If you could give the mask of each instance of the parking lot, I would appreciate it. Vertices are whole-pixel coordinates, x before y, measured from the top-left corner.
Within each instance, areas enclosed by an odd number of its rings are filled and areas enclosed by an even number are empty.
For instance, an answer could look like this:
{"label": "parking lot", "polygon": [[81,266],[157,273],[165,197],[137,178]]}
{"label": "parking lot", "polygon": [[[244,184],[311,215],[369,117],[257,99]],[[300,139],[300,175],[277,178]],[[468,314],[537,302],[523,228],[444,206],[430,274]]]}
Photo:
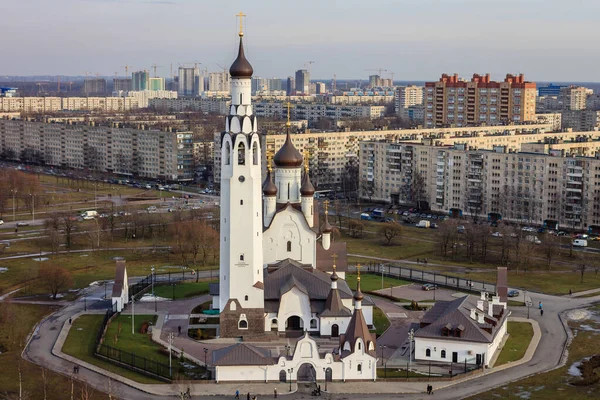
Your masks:
{"label": "parking lot", "polygon": [[423,290],[422,285],[420,284],[408,284],[410,285],[397,286],[392,288],[388,288],[376,291],[376,292],[388,295],[392,295],[394,297],[409,300],[421,301],[428,300],[434,300],[434,296],[436,301],[441,300],[447,301],[448,300],[453,300],[459,297],[462,297],[468,295],[466,293],[458,292],[437,287],[435,290]]}

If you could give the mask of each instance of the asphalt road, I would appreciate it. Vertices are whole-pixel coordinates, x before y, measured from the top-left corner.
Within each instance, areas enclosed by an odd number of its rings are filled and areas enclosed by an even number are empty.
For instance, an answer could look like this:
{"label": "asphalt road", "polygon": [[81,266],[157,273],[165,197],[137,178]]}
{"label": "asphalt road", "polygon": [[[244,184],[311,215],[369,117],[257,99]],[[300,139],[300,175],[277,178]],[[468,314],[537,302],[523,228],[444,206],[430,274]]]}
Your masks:
{"label": "asphalt road", "polygon": [[[497,373],[491,373],[458,383],[446,388],[437,388],[448,383],[434,383],[436,398],[453,399],[461,399],[504,384],[518,380],[529,375],[550,370],[559,364],[567,338],[566,331],[559,317],[560,312],[589,305],[599,300],[600,296],[589,298],[560,297],[541,294],[530,294],[533,304],[543,301],[545,312],[543,318],[535,307],[530,310],[531,317],[539,322],[542,332],[542,338],[531,362]],[[81,299],[67,305],[41,322],[23,353],[23,357],[37,364],[44,364],[55,371],[68,375],[72,370],[73,364],[51,354],[51,350],[65,321],[73,315],[83,310],[84,303]],[[165,398],[160,396],[151,395],[135,388],[113,381],[112,385],[118,397],[135,400]],[[106,308],[107,302],[102,299],[104,287],[89,288],[86,304],[88,309],[100,312]],[[106,392],[108,381],[106,377],[82,368],[78,378],[87,380],[90,384],[98,389]],[[370,395],[360,394],[331,394],[330,399],[381,399],[390,398],[389,394],[374,394]],[[397,394],[393,398],[419,399],[424,398],[423,394]],[[527,317],[527,309],[523,307],[511,310],[513,316]],[[306,398],[306,394],[299,393],[285,396],[289,399]],[[229,398],[232,396],[196,396],[194,398]],[[209,275],[209,271],[202,271],[200,276]],[[351,383],[344,387],[351,389]]]}

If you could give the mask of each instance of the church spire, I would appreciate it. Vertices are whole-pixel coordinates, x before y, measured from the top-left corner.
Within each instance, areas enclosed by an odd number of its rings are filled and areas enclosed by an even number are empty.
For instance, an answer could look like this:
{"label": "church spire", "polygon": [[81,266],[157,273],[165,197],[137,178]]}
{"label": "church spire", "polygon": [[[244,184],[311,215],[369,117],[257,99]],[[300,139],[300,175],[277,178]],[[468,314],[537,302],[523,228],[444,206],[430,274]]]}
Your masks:
{"label": "church spire", "polygon": [[243,18],[246,15],[241,12],[237,15],[240,19],[240,30],[238,35],[240,39],[239,46],[238,55],[236,59],[233,63],[230,68],[230,74],[232,78],[247,78],[247,79],[251,78],[253,73],[253,69],[251,65],[248,61],[245,56],[242,37],[243,37]]}
{"label": "church spire", "polygon": [[340,347],[342,352],[342,356],[345,357],[344,352],[348,352],[352,353],[362,351],[366,353],[374,352],[376,345],[375,339],[371,333],[370,333],[363,314],[361,304],[364,297],[360,288],[360,264],[357,264],[357,289],[354,296],[355,303],[354,308],[354,312],[346,330],[345,334],[340,337]]}

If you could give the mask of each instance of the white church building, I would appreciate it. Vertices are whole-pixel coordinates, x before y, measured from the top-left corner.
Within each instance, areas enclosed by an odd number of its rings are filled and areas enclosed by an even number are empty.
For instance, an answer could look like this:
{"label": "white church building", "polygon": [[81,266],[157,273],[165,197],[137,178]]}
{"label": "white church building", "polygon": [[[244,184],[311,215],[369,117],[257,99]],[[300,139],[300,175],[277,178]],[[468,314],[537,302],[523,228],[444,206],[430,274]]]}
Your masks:
{"label": "white church building", "polygon": [[[220,337],[242,338],[243,342],[212,352],[216,381],[312,381],[316,379],[339,380],[376,380],[376,342],[369,330],[373,319],[373,302],[360,291],[360,273],[354,294],[344,279],[347,268],[346,243],[332,243],[333,228],[327,220],[327,202],[323,224],[319,222],[318,204],[314,200],[315,190],[310,179],[308,168],[302,168],[305,159],[293,145],[288,132],[286,142],[273,158],[275,170],[269,164],[266,179],[262,179],[262,164],[257,122],[251,102],[251,79],[253,70],[245,56],[241,30],[239,52],[230,69],[232,103],[221,138],[221,194],[220,279],[218,287],[212,286],[213,303],[220,311]],[[299,337],[291,356],[279,354],[247,343],[246,340],[276,338],[280,336]],[[339,338],[339,347],[329,352],[321,352],[311,335]]]}
{"label": "white church building", "polygon": [[[230,69],[232,101],[221,138],[221,185],[220,278],[218,290],[211,290],[214,307],[220,309],[220,337],[247,337],[271,335],[301,336],[305,331],[323,336],[337,337],[345,333],[354,312],[353,293],[343,278],[347,269],[346,244],[332,241],[333,227],[328,223],[326,202],[323,224],[319,220],[318,203],[314,199],[315,189],[311,182],[306,160],[292,143],[289,132],[289,122],[286,142],[273,157],[274,169],[269,159],[266,180],[262,177],[261,142],[251,100],[251,80],[253,68],[245,57],[241,32],[239,52]],[[373,324],[373,301],[367,296],[363,302],[362,314],[368,327]],[[335,264],[337,268],[336,282],[330,283]]]}

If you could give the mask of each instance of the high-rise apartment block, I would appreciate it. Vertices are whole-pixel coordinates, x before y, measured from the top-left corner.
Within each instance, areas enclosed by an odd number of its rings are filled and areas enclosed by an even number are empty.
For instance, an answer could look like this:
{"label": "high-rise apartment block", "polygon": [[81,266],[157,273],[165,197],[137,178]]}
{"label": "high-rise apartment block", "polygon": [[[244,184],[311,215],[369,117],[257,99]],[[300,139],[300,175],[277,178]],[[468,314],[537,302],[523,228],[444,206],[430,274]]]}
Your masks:
{"label": "high-rise apartment block", "polygon": [[192,67],[188,68],[184,67],[179,67],[178,72],[178,94],[181,96],[200,96],[204,89],[204,78],[200,74],[199,68]]}
{"label": "high-rise apartment block", "polygon": [[132,79],[130,78],[114,78],[113,81],[113,91],[122,91],[126,92],[132,90]]}
{"label": "high-rise apartment block", "polygon": [[154,78],[149,78],[149,90],[156,91],[160,91],[165,90],[165,79],[161,77],[152,77]]}
{"label": "high-rise apartment block", "polygon": [[230,92],[230,76],[228,71],[224,71],[222,72],[213,72],[209,74],[209,90],[216,92]]}
{"label": "high-rise apartment block", "polygon": [[326,87],[325,83],[321,82],[317,82],[316,84],[315,82],[315,94],[323,94],[327,93]]}
{"label": "high-rise apartment block", "polygon": [[559,104],[562,105],[562,109],[569,110],[582,110],[586,109],[586,104],[587,96],[593,92],[589,89],[584,87],[572,86],[567,87],[562,87],[558,98]]}
{"label": "high-rise apartment block", "polygon": [[396,89],[395,94],[395,110],[398,115],[404,116],[406,110],[410,107],[423,104],[423,96],[424,88],[420,86],[412,85],[410,86],[401,86]]}
{"label": "high-rise apartment block", "polygon": [[275,91],[279,91],[283,90],[282,81],[281,79],[277,78],[272,78],[268,79],[268,90],[272,92]]}
{"label": "high-rise apartment block", "polygon": [[294,94],[295,90],[295,78],[291,76],[290,75],[287,79],[286,84],[286,95],[290,96]]}
{"label": "high-rise apartment block", "polygon": [[103,78],[85,78],[84,85],[84,92],[87,96],[87,94],[97,94],[106,93],[107,89],[106,84],[106,80]]}
{"label": "high-rise apartment block", "polygon": [[482,76],[475,73],[470,81],[460,80],[457,74],[450,76],[444,73],[438,82],[426,82],[424,95],[425,115],[425,127],[431,127],[458,126],[456,127],[479,125],[483,124],[492,125],[511,123],[519,123],[533,120],[535,115],[536,84],[532,82],[526,82],[522,74],[516,76],[508,74],[503,82],[491,81],[489,74]]}
{"label": "high-rise apartment block", "polygon": [[132,90],[135,91],[148,90],[149,88],[149,82],[150,76],[148,71],[138,71],[132,73]]}
{"label": "high-rise apartment block", "polygon": [[310,94],[310,76],[309,71],[305,69],[301,69],[296,71],[295,76],[295,86],[296,94],[303,94],[307,95]]}

